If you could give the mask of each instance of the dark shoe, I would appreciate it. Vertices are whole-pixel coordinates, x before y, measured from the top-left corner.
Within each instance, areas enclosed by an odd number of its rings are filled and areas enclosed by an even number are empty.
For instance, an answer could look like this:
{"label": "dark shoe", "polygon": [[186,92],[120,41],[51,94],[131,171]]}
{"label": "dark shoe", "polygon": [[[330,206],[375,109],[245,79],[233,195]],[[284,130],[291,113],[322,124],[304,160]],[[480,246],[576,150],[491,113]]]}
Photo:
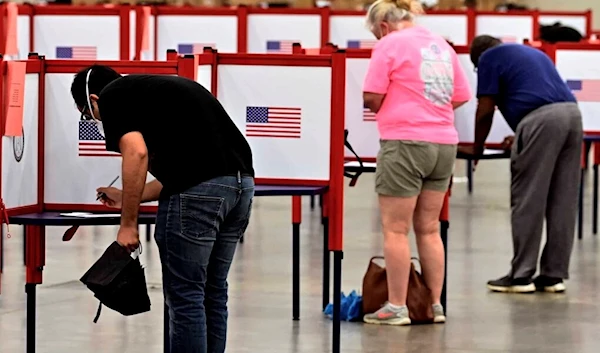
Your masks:
{"label": "dark shoe", "polygon": [[495,292],[510,293],[533,293],[537,290],[531,279],[519,278],[514,279],[509,276],[504,277],[496,280],[489,281],[487,285],[488,289]]}
{"label": "dark shoe", "polygon": [[554,278],[541,275],[534,279],[534,284],[537,290],[542,292],[555,293],[560,293],[565,292],[566,288],[563,282],[563,279],[559,278]]}

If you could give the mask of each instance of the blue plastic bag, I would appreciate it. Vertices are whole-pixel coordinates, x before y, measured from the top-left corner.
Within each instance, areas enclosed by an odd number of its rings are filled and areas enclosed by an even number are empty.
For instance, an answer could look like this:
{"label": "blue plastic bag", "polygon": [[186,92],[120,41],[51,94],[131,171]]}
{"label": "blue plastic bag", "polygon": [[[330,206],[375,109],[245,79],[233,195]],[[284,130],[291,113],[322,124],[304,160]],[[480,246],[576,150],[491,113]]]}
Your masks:
{"label": "blue plastic bag", "polygon": [[[341,294],[340,319],[344,321],[362,321],[362,297],[358,295],[354,289],[347,297],[343,292]],[[327,305],[323,313],[330,318],[334,317],[333,316],[333,304],[331,303]]]}

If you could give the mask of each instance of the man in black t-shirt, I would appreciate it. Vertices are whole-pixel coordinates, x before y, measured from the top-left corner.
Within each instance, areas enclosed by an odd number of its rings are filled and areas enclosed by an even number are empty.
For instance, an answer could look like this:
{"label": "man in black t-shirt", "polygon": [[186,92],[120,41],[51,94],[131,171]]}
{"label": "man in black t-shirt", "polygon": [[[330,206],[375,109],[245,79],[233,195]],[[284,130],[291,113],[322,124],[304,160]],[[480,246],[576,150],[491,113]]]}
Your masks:
{"label": "man in black t-shirt", "polygon": [[[170,315],[171,353],[213,353],[224,352],[227,326],[227,277],[237,243],[248,225],[254,191],[254,175],[251,150],[248,143],[216,98],[200,84],[182,77],[162,75],[136,75],[122,76],[108,66],[94,65],[77,73],[70,90],[83,119],[96,121],[99,133],[105,136],[107,150],[121,153],[123,190],[102,187],[97,189],[98,195],[105,205],[121,209],[121,222],[117,237],[118,243],[132,251],[139,247],[138,214],[140,202],[159,201],[155,238],[158,245],[162,264],[164,292]],[[157,179],[145,184],[147,171]]]}

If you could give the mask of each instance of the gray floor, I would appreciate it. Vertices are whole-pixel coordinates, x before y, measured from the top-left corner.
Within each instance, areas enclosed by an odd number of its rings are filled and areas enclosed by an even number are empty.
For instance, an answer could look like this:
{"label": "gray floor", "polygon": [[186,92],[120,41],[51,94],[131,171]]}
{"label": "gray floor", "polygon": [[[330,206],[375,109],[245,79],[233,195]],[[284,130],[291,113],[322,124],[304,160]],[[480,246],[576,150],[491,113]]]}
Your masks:
{"label": "gray floor", "polygon": [[[485,281],[506,274],[511,256],[509,217],[508,161],[484,161],[477,167],[474,195],[468,196],[465,182],[455,184],[451,201],[451,219],[449,257],[448,321],[446,325],[405,327],[381,327],[352,323],[342,324],[342,352],[425,352],[429,353],[542,352],[597,352],[600,338],[596,333],[600,322],[598,299],[600,277],[597,238],[591,235],[590,218],[591,182],[586,192],[587,215],[584,240],[576,242],[573,254],[568,292],[564,295],[500,295],[486,292]],[[331,322],[320,311],[321,260],[322,245],[318,213],[310,210],[305,199],[301,246],[302,266],[301,321],[291,321],[291,211],[289,198],[261,198],[255,204],[254,214],[244,244],[239,246],[230,278],[230,315],[228,352],[316,353],[330,351]],[[127,319],[105,309],[98,324],[91,323],[98,303],[77,280],[113,239],[116,231],[114,227],[83,228],[73,241],[63,244],[59,238],[64,228],[50,229],[47,240],[47,260],[44,272],[44,284],[38,289],[38,353],[118,352],[123,353],[162,353],[162,300],[158,254],[153,243],[147,244],[142,255],[151,289],[152,312]],[[355,188],[348,188],[346,192],[343,291],[359,289],[369,258],[383,252],[372,176],[364,176]],[[0,353],[24,352],[25,322],[24,268],[22,264],[22,239],[19,229],[13,229],[13,237],[5,240],[5,263],[0,300]],[[458,162],[456,175],[464,174],[464,163]]]}

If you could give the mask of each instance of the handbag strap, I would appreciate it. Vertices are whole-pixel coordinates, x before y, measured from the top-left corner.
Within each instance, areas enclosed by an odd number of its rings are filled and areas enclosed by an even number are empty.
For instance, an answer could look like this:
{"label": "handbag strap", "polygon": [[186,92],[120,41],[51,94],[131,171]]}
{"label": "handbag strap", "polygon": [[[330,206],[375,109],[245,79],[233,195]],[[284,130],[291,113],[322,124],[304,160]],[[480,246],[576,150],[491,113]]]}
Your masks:
{"label": "handbag strap", "polygon": [[411,261],[416,261],[418,264],[420,269],[422,270],[422,265],[419,258],[415,257],[411,257]]}
{"label": "handbag strap", "polygon": [[[418,263],[420,269],[421,268],[422,270],[422,265],[419,258],[417,257],[411,257],[411,261],[414,261]],[[373,256],[370,260],[369,262],[373,262],[373,260],[380,259],[385,260],[385,257],[383,256]]]}
{"label": "handbag strap", "polygon": [[348,137],[349,132],[346,128],[344,131],[344,146],[353,153],[357,160],[359,164],[359,169],[353,174],[349,172],[344,171],[344,176],[349,178],[351,179],[350,184],[351,187],[355,186],[359,177],[363,172],[364,166],[362,160],[354,150],[350,143],[349,144]]}
{"label": "handbag strap", "polygon": [[93,321],[94,323],[98,323],[97,322],[99,318],[101,313],[102,305],[103,305],[101,301],[100,300],[99,305],[97,309],[96,315]]}

